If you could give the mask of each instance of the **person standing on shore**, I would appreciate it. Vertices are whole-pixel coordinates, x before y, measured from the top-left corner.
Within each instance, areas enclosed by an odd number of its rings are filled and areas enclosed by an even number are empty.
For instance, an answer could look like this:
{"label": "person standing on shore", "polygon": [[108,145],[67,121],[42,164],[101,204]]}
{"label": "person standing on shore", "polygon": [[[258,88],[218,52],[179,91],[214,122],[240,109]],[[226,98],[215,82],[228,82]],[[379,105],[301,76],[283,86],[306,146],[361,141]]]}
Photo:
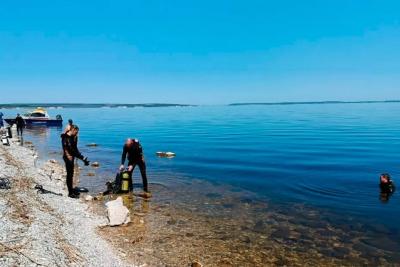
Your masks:
{"label": "person standing on shore", "polygon": [[129,171],[131,178],[136,165],[138,165],[141,173],[143,184],[143,190],[147,193],[149,193],[148,188],[148,183],[147,179],[145,159],[144,160],[143,150],[141,145],[137,139],[134,139],[128,138],[125,143],[122,154],[121,161],[120,171],[123,171],[125,168],[125,162],[127,158],[128,160],[128,173]]}
{"label": "person standing on shore", "polygon": [[3,118],[4,114],[0,111],[0,129],[4,127]]}
{"label": "person standing on shore", "polygon": [[66,181],[68,189],[69,197],[74,198],[79,198],[79,194],[75,193],[73,189],[74,164],[75,158],[77,158],[84,162],[85,166],[89,165],[90,161],[81,154],[77,146],[77,137],[79,129],[76,125],[72,125],[68,132],[61,135],[63,152],[63,159],[65,163],[67,175],[66,177]]}
{"label": "person standing on shore", "polygon": [[73,125],[73,121],[74,120],[70,119],[69,118],[68,123],[64,131],[64,133],[67,133],[69,130],[70,132],[70,130]]}
{"label": "person standing on shore", "polygon": [[17,116],[15,120],[17,128],[17,135],[21,136],[22,138],[23,133],[23,129],[25,126],[25,121],[21,116],[20,114],[17,114]]}

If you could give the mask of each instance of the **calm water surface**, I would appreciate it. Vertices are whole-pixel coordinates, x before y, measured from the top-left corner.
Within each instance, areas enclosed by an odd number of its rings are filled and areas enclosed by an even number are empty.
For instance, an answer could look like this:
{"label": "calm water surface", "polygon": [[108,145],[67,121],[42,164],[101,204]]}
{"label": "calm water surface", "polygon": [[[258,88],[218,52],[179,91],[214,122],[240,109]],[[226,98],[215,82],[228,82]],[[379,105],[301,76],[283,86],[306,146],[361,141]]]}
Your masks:
{"label": "calm water surface", "polygon": [[[377,223],[387,226],[395,236],[400,233],[400,199],[397,191],[386,204],[379,200],[378,178],[380,173],[389,172],[400,185],[400,166],[399,162],[400,136],[400,104],[389,104],[280,105],[272,106],[236,106],[144,108],[58,109],[49,110],[51,115],[61,114],[65,120],[72,118],[81,127],[80,144],[82,152],[92,160],[102,163],[97,178],[81,176],[81,184],[97,191],[103,190],[105,181],[113,177],[119,164],[122,145],[126,137],[137,137],[143,145],[151,181],[167,185],[199,179],[218,185],[228,184],[236,188],[251,191],[273,203],[291,206],[302,202],[308,206],[353,218],[371,224]],[[26,139],[33,139],[41,151],[60,151],[60,128],[42,129],[30,129]],[[156,151],[174,151],[178,157],[171,159],[162,159],[155,156]],[[24,110],[2,110],[7,116]],[[84,145],[93,142],[100,144],[98,148],[89,148]],[[205,188],[194,188],[200,192]]]}

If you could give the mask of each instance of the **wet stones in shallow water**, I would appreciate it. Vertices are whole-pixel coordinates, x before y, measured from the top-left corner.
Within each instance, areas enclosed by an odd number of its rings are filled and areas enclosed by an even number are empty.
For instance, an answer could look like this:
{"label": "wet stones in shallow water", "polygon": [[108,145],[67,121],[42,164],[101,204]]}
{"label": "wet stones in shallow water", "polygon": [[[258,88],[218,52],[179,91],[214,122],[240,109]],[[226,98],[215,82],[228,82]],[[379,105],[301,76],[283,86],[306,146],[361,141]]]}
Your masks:
{"label": "wet stones in shallow water", "polygon": [[269,228],[267,224],[263,221],[261,220],[257,222],[256,223],[253,228],[254,231],[258,233],[263,233],[267,232],[268,228]]}
{"label": "wet stones in shallow water", "polygon": [[206,197],[215,199],[216,198],[221,198],[222,197],[221,194],[215,193],[209,193],[205,195],[207,196]]}
{"label": "wet stones in shallow water", "polygon": [[176,225],[177,224],[177,220],[173,219],[169,220],[167,222],[168,225]]}
{"label": "wet stones in shallow water", "polygon": [[192,263],[191,266],[192,267],[203,267],[203,265],[199,262],[196,261]]}
{"label": "wet stones in shallow water", "polygon": [[222,205],[223,207],[227,209],[231,209],[234,208],[235,205],[231,203],[226,203]]}
{"label": "wet stones in shallow water", "polygon": [[289,228],[284,226],[282,226],[278,228],[271,234],[272,239],[273,238],[277,238],[286,239],[290,237],[291,233]]}
{"label": "wet stones in shallow water", "polygon": [[384,251],[399,252],[400,250],[400,246],[399,242],[396,242],[385,236],[380,236],[382,237],[377,236],[372,238],[362,240],[363,243],[369,246],[379,249],[386,250]]}
{"label": "wet stones in shallow water", "polygon": [[240,203],[246,204],[250,204],[253,203],[253,200],[249,198],[241,198],[240,201]]}
{"label": "wet stones in shallow water", "polygon": [[251,239],[247,236],[242,236],[240,239],[240,241],[244,242],[242,243],[250,244],[251,243]]}
{"label": "wet stones in shallow water", "polygon": [[318,251],[324,255],[328,257],[338,258],[339,259],[343,259],[347,256],[349,255],[350,251],[348,248],[343,247],[340,247],[331,249],[327,248],[319,249]]}
{"label": "wet stones in shallow water", "polygon": [[336,233],[334,233],[334,232],[327,229],[321,228],[323,229],[319,229],[315,232],[318,234],[324,237],[332,237],[336,235]]}
{"label": "wet stones in shallow water", "polygon": [[367,258],[373,258],[381,256],[381,255],[376,248],[370,246],[363,243],[358,243],[354,245],[353,248],[355,250],[362,254],[362,256],[366,257]]}

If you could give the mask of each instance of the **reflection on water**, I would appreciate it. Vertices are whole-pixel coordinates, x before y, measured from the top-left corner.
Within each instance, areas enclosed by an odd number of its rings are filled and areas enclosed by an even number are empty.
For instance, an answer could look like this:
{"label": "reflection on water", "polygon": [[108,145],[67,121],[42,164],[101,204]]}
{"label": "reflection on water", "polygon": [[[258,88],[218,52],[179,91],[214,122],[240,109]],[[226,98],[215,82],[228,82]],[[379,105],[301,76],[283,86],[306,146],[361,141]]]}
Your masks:
{"label": "reflection on water", "polygon": [[[44,126],[30,126],[32,125],[25,127],[27,133],[32,136],[36,137],[45,138],[45,140],[49,137],[52,130],[51,128]],[[54,128],[57,130],[62,129],[59,127]]]}

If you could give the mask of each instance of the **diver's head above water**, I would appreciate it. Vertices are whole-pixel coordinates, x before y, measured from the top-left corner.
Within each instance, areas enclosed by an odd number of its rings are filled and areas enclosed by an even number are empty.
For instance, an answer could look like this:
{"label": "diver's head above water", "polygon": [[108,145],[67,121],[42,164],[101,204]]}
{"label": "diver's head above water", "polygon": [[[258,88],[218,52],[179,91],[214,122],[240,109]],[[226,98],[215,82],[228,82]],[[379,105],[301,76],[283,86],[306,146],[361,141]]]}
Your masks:
{"label": "diver's head above water", "polygon": [[381,193],[388,193],[390,194],[394,192],[395,188],[394,182],[392,180],[389,174],[385,173],[380,176],[380,185]]}
{"label": "diver's head above water", "polygon": [[382,174],[381,173],[380,180],[380,184],[388,184],[392,183],[392,181],[390,175],[386,173]]}

